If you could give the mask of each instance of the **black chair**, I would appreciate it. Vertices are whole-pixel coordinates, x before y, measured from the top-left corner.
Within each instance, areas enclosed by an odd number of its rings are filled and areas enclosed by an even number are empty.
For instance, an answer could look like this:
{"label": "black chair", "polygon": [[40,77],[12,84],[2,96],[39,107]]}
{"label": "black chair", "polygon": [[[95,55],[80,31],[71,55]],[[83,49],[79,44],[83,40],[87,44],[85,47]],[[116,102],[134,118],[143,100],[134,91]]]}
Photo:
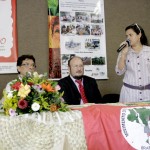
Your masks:
{"label": "black chair", "polygon": [[102,98],[102,103],[115,103],[119,102],[119,100],[120,94],[105,94]]}

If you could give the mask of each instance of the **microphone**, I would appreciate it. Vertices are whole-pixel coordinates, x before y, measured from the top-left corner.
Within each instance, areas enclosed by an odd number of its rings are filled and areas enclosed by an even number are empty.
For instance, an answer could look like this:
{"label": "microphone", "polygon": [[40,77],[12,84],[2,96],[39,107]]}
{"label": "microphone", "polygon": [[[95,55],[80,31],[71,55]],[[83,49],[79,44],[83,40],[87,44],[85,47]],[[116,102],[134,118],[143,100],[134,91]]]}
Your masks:
{"label": "microphone", "polygon": [[129,47],[130,45],[130,40],[128,39],[126,40],[127,44],[126,43],[121,45],[117,50],[118,53],[124,48],[128,45]]}

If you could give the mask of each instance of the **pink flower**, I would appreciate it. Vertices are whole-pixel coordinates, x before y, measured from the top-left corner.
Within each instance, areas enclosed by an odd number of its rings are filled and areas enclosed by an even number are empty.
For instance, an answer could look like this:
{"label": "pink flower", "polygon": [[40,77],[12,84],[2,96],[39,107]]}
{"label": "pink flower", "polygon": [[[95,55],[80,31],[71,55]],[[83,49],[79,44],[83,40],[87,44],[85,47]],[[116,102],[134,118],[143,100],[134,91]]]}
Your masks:
{"label": "pink flower", "polygon": [[58,91],[62,88],[58,85],[56,85],[55,90]]}
{"label": "pink flower", "polygon": [[18,101],[18,106],[20,109],[24,109],[27,108],[28,104],[29,103],[25,100],[23,99]]}

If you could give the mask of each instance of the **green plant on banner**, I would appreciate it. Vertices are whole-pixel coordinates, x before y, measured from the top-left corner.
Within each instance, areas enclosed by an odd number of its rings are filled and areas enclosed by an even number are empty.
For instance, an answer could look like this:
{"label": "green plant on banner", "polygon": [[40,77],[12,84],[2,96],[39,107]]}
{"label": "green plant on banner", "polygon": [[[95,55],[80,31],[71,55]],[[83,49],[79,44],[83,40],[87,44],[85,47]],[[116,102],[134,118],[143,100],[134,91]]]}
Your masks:
{"label": "green plant on banner", "polygon": [[47,0],[48,2],[48,6],[49,14],[52,16],[59,16],[59,0]]}

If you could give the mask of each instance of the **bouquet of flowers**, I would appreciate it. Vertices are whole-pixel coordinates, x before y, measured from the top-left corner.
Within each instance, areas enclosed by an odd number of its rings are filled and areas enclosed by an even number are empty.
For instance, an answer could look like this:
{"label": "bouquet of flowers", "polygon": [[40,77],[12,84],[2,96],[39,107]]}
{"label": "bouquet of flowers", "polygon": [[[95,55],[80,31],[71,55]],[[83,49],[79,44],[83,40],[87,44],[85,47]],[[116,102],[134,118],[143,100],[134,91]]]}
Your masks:
{"label": "bouquet of flowers", "polygon": [[68,111],[69,109],[65,103],[64,102],[62,97],[63,93],[64,92],[61,93],[59,92],[60,88],[56,81],[51,80],[46,78],[47,74],[40,74],[40,75],[36,72],[31,73],[29,72],[21,79],[17,79],[10,82],[10,90],[8,91],[4,90],[3,93],[3,100],[4,98],[3,104],[3,108],[6,115],[14,116],[17,115],[21,114],[38,112],[45,111],[52,111],[50,112],[59,111]]}

